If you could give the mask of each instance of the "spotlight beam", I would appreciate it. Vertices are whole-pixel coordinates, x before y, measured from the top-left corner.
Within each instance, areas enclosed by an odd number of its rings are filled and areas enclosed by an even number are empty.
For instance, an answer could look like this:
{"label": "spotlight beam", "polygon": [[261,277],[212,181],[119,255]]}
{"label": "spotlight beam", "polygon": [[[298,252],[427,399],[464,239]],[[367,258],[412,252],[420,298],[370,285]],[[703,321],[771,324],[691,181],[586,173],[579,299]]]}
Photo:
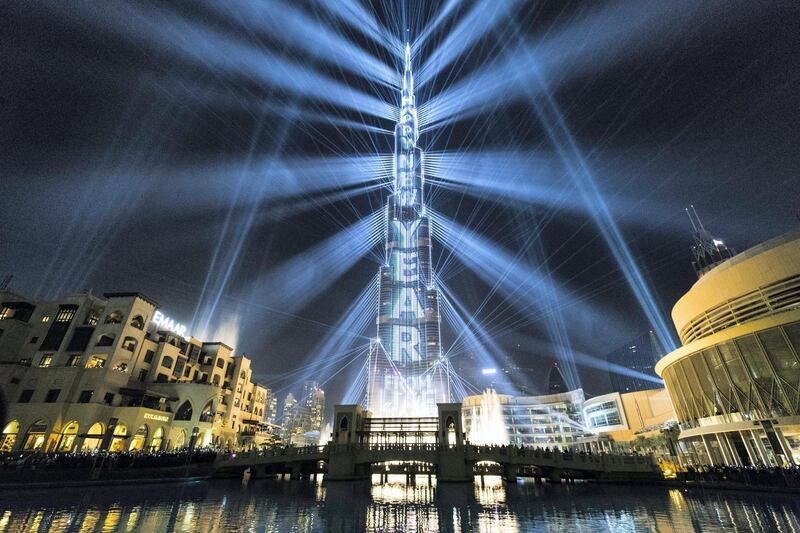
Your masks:
{"label": "spotlight beam", "polygon": [[655,301],[654,297],[600,191],[589,166],[570,131],[546,82],[539,72],[535,57],[528,55],[526,64],[532,73],[536,74],[532,77],[537,83],[531,87],[526,86],[526,93],[535,116],[543,127],[576,185],[580,195],[587,207],[644,313],[658,336],[661,343],[671,351],[676,345],[673,335]]}
{"label": "spotlight beam", "polygon": [[[313,19],[298,9],[280,0],[271,0],[268,8],[257,2],[237,0],[229,0],[225,2],[206,2],[207,7],[231,20],[243,25],[253,27],[260,32],[265,32],[269,38],[277,39],[285,45],[292,46],[315,58],[320,59],[355,74],[389,87],[397,87],[397,72],[375,57],[334,32],[328,27]],[[308,38],[313,34],[313,39]]]}

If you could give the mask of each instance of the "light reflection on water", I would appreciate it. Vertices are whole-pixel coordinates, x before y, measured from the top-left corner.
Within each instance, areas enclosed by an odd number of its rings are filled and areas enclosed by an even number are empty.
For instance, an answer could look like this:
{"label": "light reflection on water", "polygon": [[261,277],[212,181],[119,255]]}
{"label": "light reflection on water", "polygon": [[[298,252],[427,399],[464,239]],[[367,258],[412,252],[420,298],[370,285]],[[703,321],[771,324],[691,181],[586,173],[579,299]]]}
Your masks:
{"label": "light reflection on water", "polygon": [[342,531],[575,531],[775,531],[800,532],[800,500],[795,495],[670,489],[658,487],[633,487],[583,484],[567,485],[539,485],[523,481],[515,485],[506,485],[498,477],[488,476],[474,484],[441,484],[419,475],[415,484],[407,485],[404,476],[389,476],[388,483],[344,482],[255,480],[245,486],[234,480],[175,484],[55,490],[0,491],[0,532],[55,531],[103,532],[134,531],[265,531],[269,532]]}

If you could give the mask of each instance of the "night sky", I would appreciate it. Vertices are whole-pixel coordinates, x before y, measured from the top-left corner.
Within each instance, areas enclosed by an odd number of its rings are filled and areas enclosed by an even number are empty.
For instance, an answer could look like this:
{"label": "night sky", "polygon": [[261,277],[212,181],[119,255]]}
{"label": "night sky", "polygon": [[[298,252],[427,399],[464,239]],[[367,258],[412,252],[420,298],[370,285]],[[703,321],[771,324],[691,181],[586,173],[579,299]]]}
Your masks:
{"label": "night sky", "polygon": [[[12,289],[31,298],[56,298],[71,291],[139,291],[158,301],[166,314],[194,326],[195,335],[227,341],[253,359],[259,379],[285,393],[307,373],[325,379],[332,372],[301,372],[285,379],[279,375],[313,362],[310,354],[376,273],[379,245],[317,291],[315,281],[332,275],[316,266],[309,251],[384,204],[387,189],[357,190],[365,184],[345,185],[347,169],[328,165],[326,172],[342,180],[342,188],[304,189],[320,168],[306,163],[391,153],[392,136],[345,125],[346,120],[392,131],[393,121],[354,109],[348,89],[397,106],[396,91],[343,67],[321,35],[332,35],[397,70],[401,62],[375,41],[381,38],[336,17],[318,1],[292,3],[291,15],[303,14],[304,43],[276,30],[290,13],[287,2],[232,2],[225,9],[213,2],[35,2],[10,0],[0,7],[0,275],[14,274]],[[526,42],[544,66],[543,75],[669,326],[670,307],[693,284],[690,226],[683,209],[693,203],[708,229],[738,251],[797,227],[800,206],[800,4],[793,1],[701,2],[663,1],[567,2],[519,2],[487,29],[488,14],[469,20],[471,2],[454,10],[414,54],[417,67],[444,45],[454,59],[418,88],[418,106],[504,63],[503,77],[525,76],[533,67],[525,62],[502,62]],[[503,184],[507,169],[504,153],[529,154],[519,190],[539,186],[555,193],[559,201],[519,202],[490,196],[484,189],[430,191],[431,206],[514,255],[530,229],[542,224],[540,256],[569,301],[544,303],[563,316],[572,349],[598,358],[651,328],[563,166],[525,92],[502,89],[487,91],[479,110],[420,137],[424,151],[483,154],[490,183]],[[435,243],[435,253],[449,287],[471,313],[489,296],[477,316],[521,367],[543,369],[528,378],[542,387],[553,352],[544,322],[526,317]],[[420,36],[447,2],[386,3],[360,4],[397,39]],[[336,81],[341,95],[303,75],[277,76],[273,57],[291,69]],[[587,392],[603,392],[607,382],[598,370],[580,367]],[[326,384],[332,402],[338,401],[352,374],[349,367]],[[287,285],[286,265],[298,271],[299,288]],[[458,334],[443,324],[445,347]],[[304,290],[313,296],[298,304],[295,295]],[[353,334],[374,335],[373,326]],[[522,262],[541,266],[525,253]]]}

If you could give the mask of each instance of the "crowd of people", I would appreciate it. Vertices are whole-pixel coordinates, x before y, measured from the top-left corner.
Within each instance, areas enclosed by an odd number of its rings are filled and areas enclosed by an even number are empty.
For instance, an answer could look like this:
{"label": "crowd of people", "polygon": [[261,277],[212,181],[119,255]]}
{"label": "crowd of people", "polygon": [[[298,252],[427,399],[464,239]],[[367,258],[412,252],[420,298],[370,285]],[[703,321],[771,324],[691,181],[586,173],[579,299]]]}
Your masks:
{"label": "crowd of people", "polygon": [[95,452],[63,453],[21,452],[0,454],[0,469],[91,469],[100,467],[113,469],[118,468],[154,468],[173,467],[211,463],[215,460],[217,452],[209,448],[197,448],[192,450],[153,452]]}
{"label": "crowd of people", "polygon": [[684,471],[676,473],[680,481],[710,483],[735,483],[758,486],[768,486],[800,488],[800,466],[795,465],[790,467],[744,466],[689,466]]}

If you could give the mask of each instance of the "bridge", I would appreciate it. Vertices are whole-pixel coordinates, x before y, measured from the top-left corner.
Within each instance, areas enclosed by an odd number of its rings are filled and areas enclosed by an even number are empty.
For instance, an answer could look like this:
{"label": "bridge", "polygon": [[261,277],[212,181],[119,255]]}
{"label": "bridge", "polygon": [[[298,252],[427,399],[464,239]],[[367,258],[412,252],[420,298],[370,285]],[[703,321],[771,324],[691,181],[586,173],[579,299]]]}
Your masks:
{"label": "bridge", "polygon": [[[461,430],[461,404],[439,404],[439,418],[413,419],[404,423],[393,418],[391,423],[369,418],[369,413],[354,405],[336,406],[334,419],[336,424],[332,440],[326,446],[306,447],[289,447],[232,454],[218,458],[214,465],[220,474],[241,475],[248,469],[254,477],[288,474],[293,478],[323,473],[328,481],[369,479],[373,473],[396,473],[436,475],[438,482],[459,481],[472,481],[475,475],[500,472],[506,481],[515,481],[520,474],[554,481],[563,479],[630,480],[652,480],[660,478],[660,468],[651,456],[615,454],[589,454],[576,452],[511,446],[475,445],[466,441]],[[387,434],[375,427],[390,427],[393,442],[387,442]],[[403,437],[409,435],[417,442],[403,442]],[[434,442],[420,442],[427,438]]]}

